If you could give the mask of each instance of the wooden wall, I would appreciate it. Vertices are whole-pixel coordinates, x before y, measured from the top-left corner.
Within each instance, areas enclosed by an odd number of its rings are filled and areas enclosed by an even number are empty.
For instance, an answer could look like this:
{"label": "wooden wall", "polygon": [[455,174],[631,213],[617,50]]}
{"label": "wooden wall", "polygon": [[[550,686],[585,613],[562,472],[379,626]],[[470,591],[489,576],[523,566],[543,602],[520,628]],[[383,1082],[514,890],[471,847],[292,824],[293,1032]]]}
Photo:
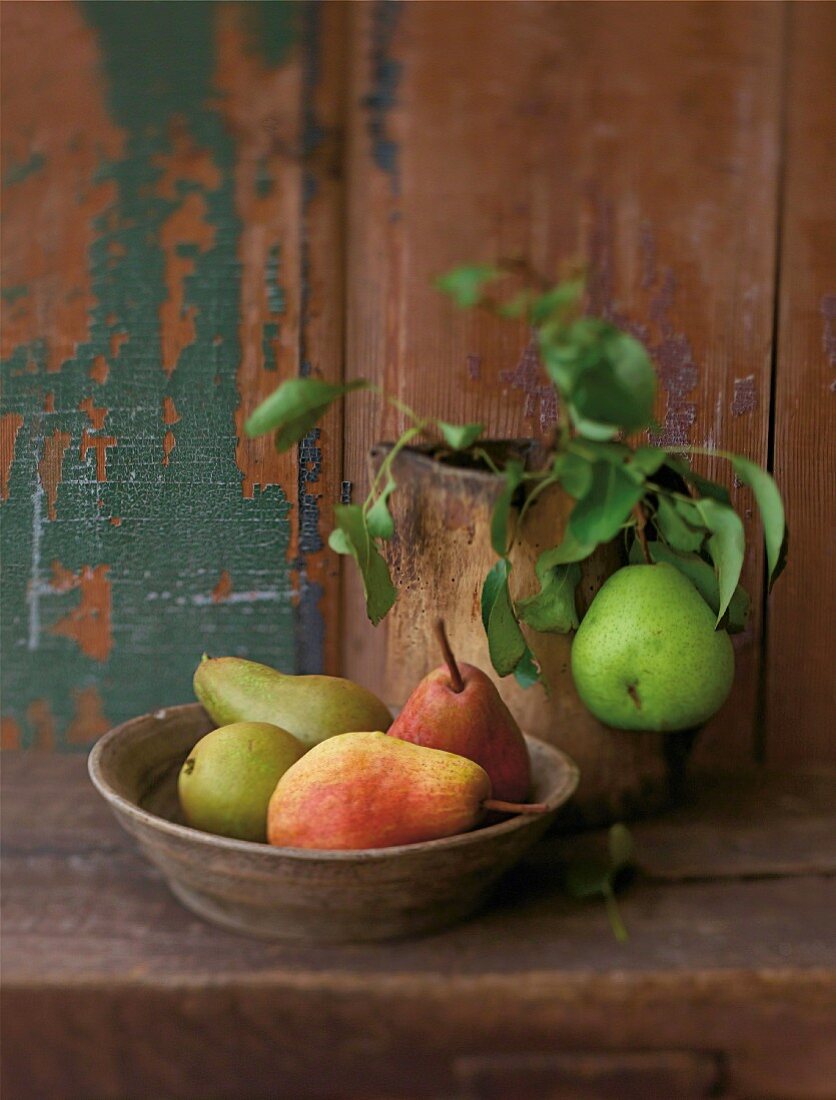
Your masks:
{"label": "wooden wall", "polygon": [[3,342],[2,485],[4,745],[83,747],[112,723],[158,705],[190,699],[190,671],[203,650],[252,656],[289,670],[338,669],[373,685],[386,635],[365,625],[355,582],[324,547],[330,506],[352,487],[361,492],[368,446],[400,428],[369,396],[351,399],[344,442],[339,411],[290,458],[240,435],[245,414],[284,376],[374,377],[402,399],[452,420],[481,420],[497,435],[543,435],[555,420],[548,389],[523,330],[456,313],[429,285],[433,275],[458,262],[520,253],[548,272],[578,257],[590,264],[593,305],[646,340],[660,371],[659,415],[668,440],[729,448],[773,465],[785,495],[793,538],[788,572],[765,603],[761,544],[745,489],[735,491],[751,535],[744,580],[756,599],[750,628],[736,639],[739,673],[733,698],[702,739],[703,763],[765,757],[781,764],[836,757],[827,723],[833,710],[832,644],[833,367],[836,362],[836,283],[833,212],[836,9],[824,4],[410,2],[263,4],[10,2],[3,5]]}

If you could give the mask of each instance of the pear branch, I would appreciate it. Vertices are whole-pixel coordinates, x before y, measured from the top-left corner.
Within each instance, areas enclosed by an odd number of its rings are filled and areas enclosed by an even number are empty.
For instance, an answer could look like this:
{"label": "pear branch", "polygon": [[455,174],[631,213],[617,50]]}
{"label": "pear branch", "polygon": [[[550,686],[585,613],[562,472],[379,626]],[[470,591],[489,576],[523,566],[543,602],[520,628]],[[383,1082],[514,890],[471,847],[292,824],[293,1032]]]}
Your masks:
{"label": "pear branch", "polygon": [[438,620],[435,625],[435,631],[444,659],[449,671],[453,691],[458,694],[463,690],[465,685],[447,637],[443,620]]}
{"label": "pear branch", "polygon": [[647,519],[646,513],[643,504],[640,502],[634,506],[633,512],[636,522],[636,531],[641,547],[646,564],[654,564],[649,550],[647,538],[645,530]]}
{"label": "pear branch", "polygon": [[544,803],[515,803],[494,799],[487,799],[481,804],[485,810],[492,810],[505,813],[514,814],[520,814],[537,815],[542,814],[548,811],[548,806]]}

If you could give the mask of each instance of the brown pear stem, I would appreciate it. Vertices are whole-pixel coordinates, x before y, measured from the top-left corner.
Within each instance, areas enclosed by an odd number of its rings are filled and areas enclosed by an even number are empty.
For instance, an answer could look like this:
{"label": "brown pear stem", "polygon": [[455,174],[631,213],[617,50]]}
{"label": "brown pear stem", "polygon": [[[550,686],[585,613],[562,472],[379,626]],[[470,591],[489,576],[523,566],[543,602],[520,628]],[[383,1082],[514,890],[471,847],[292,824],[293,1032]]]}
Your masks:
{"label": "brown pear stem", "polygon": [[516,803],[493,799],[487,799],[481,804],[485,810],[492,810],[505,813],[518,814],[539,815],[548,811],[548,806],[544,803]]}
{"label": "brown pear stem", "polygon": [[463,691],[465,685],[447,636],[443,620],[436,620],[435,631],[446,665],[448,665],[453,693],[459,693]]}

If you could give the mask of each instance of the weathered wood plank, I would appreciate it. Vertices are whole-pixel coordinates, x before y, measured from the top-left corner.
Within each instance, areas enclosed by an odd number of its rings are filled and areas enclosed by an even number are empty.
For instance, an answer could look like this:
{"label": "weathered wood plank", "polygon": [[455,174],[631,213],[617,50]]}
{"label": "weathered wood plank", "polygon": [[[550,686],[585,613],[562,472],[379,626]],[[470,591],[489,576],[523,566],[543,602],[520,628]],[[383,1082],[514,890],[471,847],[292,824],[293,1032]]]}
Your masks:
{"label": "weathered wood plank", "polygon": [[[577,257],[589,263],[592,307],[624,323],[649,343],[660,373],[660,415],[668,442],[712,444],[766,459],[773,288],[782,14],[779,5],[623,4],[451,4],[431,3],[352,5],[354,66],[349,154],[348,375],[372,376],[400,399],[458,422],[481,421],[497,436],[543,436],[554,424],[555,410],[523,331],[486,317],[462,317],[430,287],[433,276],[459,262],[520,255],[550,274]],[[751,756],[760,642],[761,547],[758,526],[751,522],[745,580],[756,602],[750,630],[738,639],[738,676],[733,699],[702,738],[698,755],[727,761]],[[353,401],[346,442],[347,472],[358,497],[365,482],[364,456],[372,441],[395,434],[399,421],[368,398]],[[346,603],[347,670],[371,684],[380,674],[385,637],[366,628],[354,585]]]}
{"label": "weathered wood plank", "polygon": [[790,4],[786,156],[781,257],[779,333],[775,399],[774,473],[784,493],[791,536],[791,549],[787,570],[769,599],[766,732],[766,750],[768,761],[784,766],[811,760],[836,761],[836,740],[833,735],[836,694],[834,624],[836,620],[836,588],[832,563],[836,531],[834,523],[834,471],[836,467],[836,316],[836,224],[833,217],[836,168],[833,104],[836,99],[836,10],[831,4]]}
{"label": "weathered wood plank", "polygon": [[293,671],[336,664],[336,632],[324,628],[336,616],[337,569],[324,557],[321,508],[339,494],[341,420],[335,416],[295,454],[278,458],[269,440],[247,441],[240,428],[251,407],[288,375],[310,371],[335,379],[341,372],[340,182],[334,170],[342,82],[341,5],[64,3],[6,5],[3,10],[4,286],[2,464],[4,595],[4,744],[72,749],[134,714],[191,698],[190,676],[202,650],[248,655]]}

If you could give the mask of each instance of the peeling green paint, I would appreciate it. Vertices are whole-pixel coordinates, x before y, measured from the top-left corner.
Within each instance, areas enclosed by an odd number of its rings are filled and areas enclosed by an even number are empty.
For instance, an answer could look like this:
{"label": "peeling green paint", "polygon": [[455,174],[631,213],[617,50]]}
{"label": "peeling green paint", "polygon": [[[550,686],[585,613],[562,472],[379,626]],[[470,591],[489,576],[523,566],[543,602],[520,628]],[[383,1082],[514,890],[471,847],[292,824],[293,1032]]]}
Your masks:
{"label": "peeling green paint", "polygon": [[[90,337],[58,374],[47,375],[44,340],[17,348],[3,366],[5,408],[26,415],[10,477],[10,499],[3,507],[4,609],[2,619],[4,707],[24,729],[24,746],[34,737],[25,712],[32,699],[46,699],[56,720],[59,747],[68,748],[65,731],[74,713],[74,692],[94,684],[100,693],[106,715],[113,723],[161,706],[191,700],[191,674],[202,652],[248,656],[290,671],[297,667],[288,547],[288,502],[277,486],[244,500],[235,459],[240,271],[236,247],[241,229],[233,198],[234,139],[215,109],[213,3],[97,2],[83,8],[99,38],[111,115],[127,136],[123,158],[101,166],[99,177],[116,183],[116,206],[97,220],[88,262],[97,303],[90,318]],[[215,242],[204,251],[185,241],[177,250],[195,263],[184,283],[184,307],[195,307],[195,343],[184,348],[169,378],[161,367],[160,309],[168,294],[160,230],[185,196],[196,190],[202,195]],[[49,629],[79,601],[79,591],[55,593],[49,583],[52,561],[76,573],[85,565],[108,564],[112,591],[112,648],[105,664],[85,656],[72,639],[52,634]],[[192,179],[178,181],[174,199],[159,195],[160,163],[171,153],[170,122],[176,117],[199,149],[209,150],[222,182],[215,190]],[[58,492],[57,519],[49,523],[36,468],[45,438],[56,426],[72,435]],[[251,15],[263,30],[258,46],[273,65],[286,57],[296,16],[277,3],[255,5]],[[94,453],[81,460],[78,444],[90,421],[78,404],[89,395],[108,411],[103,431],[118,441],[107,453],[107,482],[97,483]],[[130,333],[103,386],[91,382],[89,368],[98,355],[109,360],[112,333]],[[168,467],[162,464],[163,398],[172,397],[180,418],[172,427],[177,440]],[[211,595],[223,569],[230,573],[233,593],[218,603]],[[45,391],[53,392],[55,412],[43,412]],[[30,358],[38,372],[24,370]]]}

